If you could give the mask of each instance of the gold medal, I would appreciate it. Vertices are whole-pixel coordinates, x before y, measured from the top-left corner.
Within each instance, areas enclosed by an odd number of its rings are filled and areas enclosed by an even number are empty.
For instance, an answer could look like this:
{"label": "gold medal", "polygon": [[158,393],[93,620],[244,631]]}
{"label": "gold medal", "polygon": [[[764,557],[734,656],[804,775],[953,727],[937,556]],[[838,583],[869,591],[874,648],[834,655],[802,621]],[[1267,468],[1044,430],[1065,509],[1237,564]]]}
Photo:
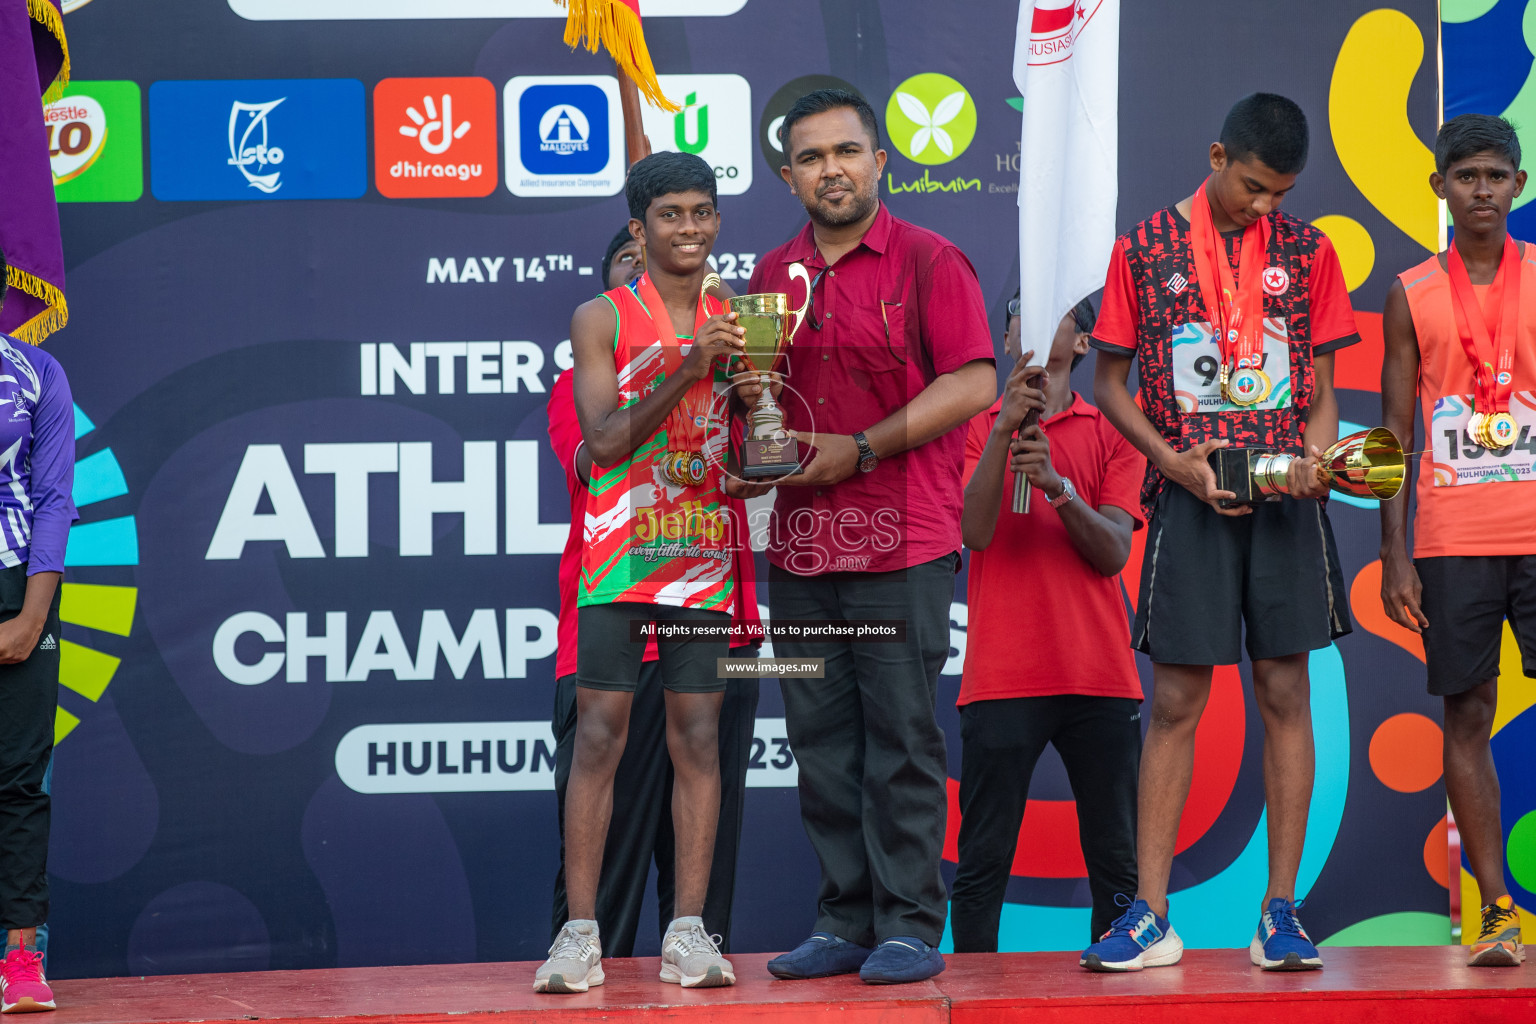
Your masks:
{"label": "gold medal", "polygon": [[1506,412],[1491,414],[1485,421],[1484,431],[1490,443],[1485,447],[1494,448],[1506,448],[1514,444],[1518,431],[1518,426],[1512,416]]}
{"label": "gold medal", "polygon": [[1225,396],[1230,403],[1240,406],[1250,406],[1264,400],[1270,393],[1272,386],[1271,381],[1264,372],[1256,367],[1240,367],[1231,374],[1225,385]]}
{"label": "gold medal", "polygon": [[1487,417],[1484,413],[1475,411],[1469,418],[1464,429],[1465,434],[1476,443],[1487,448],[1483,441],[1481,432]]}

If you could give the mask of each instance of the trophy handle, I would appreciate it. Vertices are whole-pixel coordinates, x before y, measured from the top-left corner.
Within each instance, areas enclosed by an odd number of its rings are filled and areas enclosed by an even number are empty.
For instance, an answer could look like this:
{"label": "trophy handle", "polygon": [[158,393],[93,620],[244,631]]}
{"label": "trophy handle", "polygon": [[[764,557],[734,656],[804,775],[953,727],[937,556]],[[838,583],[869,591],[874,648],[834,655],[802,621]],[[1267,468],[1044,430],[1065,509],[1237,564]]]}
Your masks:
{"label": "trophy handle", "polygon": [[788,270],[788,275],[791,281],[798,279],[804,281],[807,289],[805,299],[800,308],[791,312],[792,324],[788,338],[791,342],[804,320],[811,301],[812,293],[812,284],[808,270],[803,264],[796,262],[791,264]]}
{"label": "trophy handle", "polygon": [[723,283],[721,276],[715,272],[711,272],[705,276],[701,284],[700,297],[701,303],[710,289],[719,288]]}

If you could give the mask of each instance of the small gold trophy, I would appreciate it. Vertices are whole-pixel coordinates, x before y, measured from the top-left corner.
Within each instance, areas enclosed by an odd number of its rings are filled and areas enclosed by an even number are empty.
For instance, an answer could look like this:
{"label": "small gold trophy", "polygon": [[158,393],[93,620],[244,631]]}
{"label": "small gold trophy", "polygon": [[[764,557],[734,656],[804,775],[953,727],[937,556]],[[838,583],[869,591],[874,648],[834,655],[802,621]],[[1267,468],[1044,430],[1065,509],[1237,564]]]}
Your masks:
{"label": "small gold trophy", "polygon": [[810,274],[798,261],[788,268],[789,279],[804,281],[807,296],[799,309],[790,311],[788,293],[763,293],[735,296],[727,300],[727,307],[738,315],[737,325],[745,330],[743,357],[759,376],[763,391],[748,415],[748,425],[742,457],[742,476],[747,479],[780,477],[799,470],[798,442],[784,432],[784,410],[772,399],[770,374],[778,371],[785,361],[790,344],[802,323],[810,303]]}
{"label": "small gold trophy", "polygon": [[[1405,480],[1405,456],[1399,439],[1387,428],[1377,427],[1360,431],[1343,438],[1324,451],[1318,467],[1329,488],[1337,492],[1359,498],[1389,500],[1399,493]],[[1233,492],[1238,497],[1220,501],[1223,507],[1260,504],[1289,493],[1287,474],[1290,465],[1300,457],[1267,449],[1241,449],[1225,448],[1211,453],[1219,489]]]}

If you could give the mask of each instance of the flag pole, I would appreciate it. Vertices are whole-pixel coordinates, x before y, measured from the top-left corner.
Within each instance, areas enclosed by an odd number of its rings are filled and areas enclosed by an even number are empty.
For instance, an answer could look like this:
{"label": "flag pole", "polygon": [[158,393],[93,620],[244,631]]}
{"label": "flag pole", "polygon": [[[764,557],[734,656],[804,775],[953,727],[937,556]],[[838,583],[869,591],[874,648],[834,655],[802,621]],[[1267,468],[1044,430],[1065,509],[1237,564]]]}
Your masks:
{"label": "flag pole", "polygon": [[623,120],[627,159],[627,164],[631,166],[651,153],[650,143],[643,130],[641,101],[637,85],[627,72],[615,62]]}

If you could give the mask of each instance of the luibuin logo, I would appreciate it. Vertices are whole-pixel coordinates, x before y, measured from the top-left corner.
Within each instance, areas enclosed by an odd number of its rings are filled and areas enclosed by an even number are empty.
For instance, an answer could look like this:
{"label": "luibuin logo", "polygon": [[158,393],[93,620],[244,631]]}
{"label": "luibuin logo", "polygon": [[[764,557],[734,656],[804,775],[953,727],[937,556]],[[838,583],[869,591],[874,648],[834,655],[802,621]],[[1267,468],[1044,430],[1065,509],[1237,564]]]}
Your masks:
{"label": "luibuin logo", "polygon": [[925,73],[906,79],[893,93],[887,107],[886,122],[893,143],[900,153],[917,163],[931,165],[947,163],[963,154],[974,138],[977,124],[976,108],[970,95],[958,81],[943,74]]}
{"label": "luibuin logo", "polygon": [[[696,92],[691,92],[687,95],[684,107],[674,117],[674,140],[679,152],[698,155],[708,146],[709,137],[708,104],[698,105]],[[688,128],[688,117],[691,112],[694,116],[695,126],[691,134]]]}

